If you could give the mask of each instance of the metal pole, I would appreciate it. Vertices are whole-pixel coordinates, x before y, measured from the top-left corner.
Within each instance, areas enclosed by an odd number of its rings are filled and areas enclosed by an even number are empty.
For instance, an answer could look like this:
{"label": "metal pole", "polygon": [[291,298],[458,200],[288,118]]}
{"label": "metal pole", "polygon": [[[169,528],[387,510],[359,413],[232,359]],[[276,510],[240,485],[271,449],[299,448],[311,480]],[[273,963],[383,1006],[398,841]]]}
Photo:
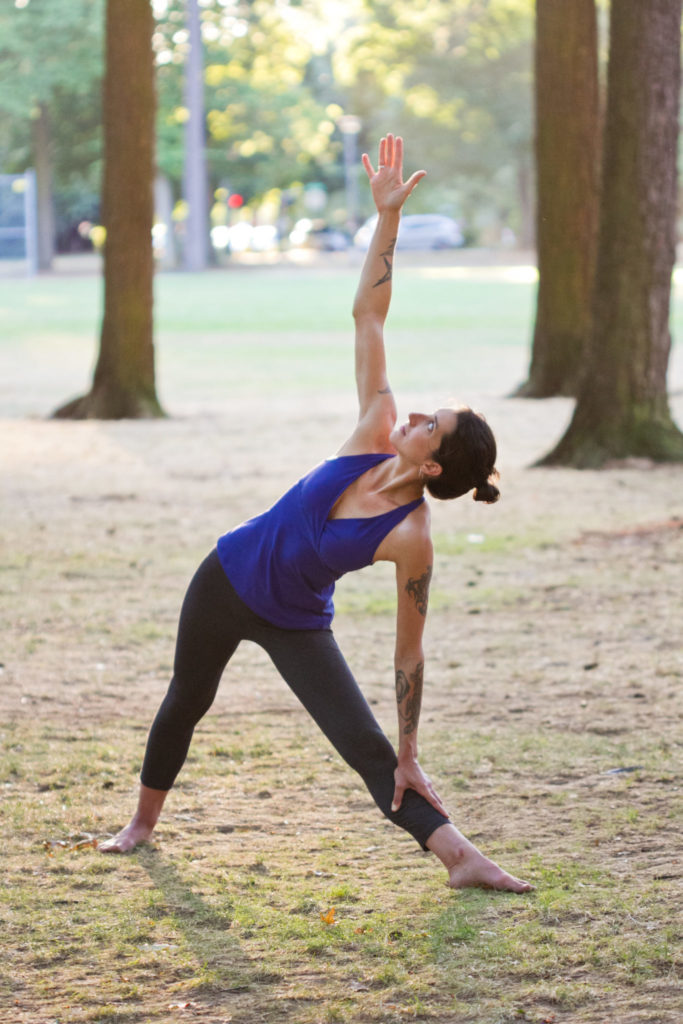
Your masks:
{"label": "metal pole", "polygon": [[24,204],[25,226],[25,248],[27,275],[34,276],[38,273],[39,265],[38,221],[37,212],[37,193],[36,174],[34,169],[28,169],[25,173]]}
{"label": "metal pole", "polygon": [[352,232],[358,228],[359,220],[359,203],[357,138],[361,128],[361,121],[356,115],[346,115],[339,117],[338,124],[343,140],[343,152],[347,217],[347,227]]}

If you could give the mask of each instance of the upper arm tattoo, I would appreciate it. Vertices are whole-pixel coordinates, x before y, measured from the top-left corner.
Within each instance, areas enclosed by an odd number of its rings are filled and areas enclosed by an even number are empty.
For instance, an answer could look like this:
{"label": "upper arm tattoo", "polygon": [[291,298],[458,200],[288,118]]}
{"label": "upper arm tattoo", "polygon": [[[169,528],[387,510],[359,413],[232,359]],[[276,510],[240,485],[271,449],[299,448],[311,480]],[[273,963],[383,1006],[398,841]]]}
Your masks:
{"label": "upper arm tattoo", "polygon": [[396,671],[396,696],[399,716],[404,734],[410,734],[417,729],[421,705],[423,685],[424,662],[420,661],[416,666],[414,672],[408,677],[404,671],[400,669]]}
{"label": "upper arm tattoo", "polygon": [[390,386],[387,386],[387,387],[379,389],[377,393],[380,394],[391,394],[392,390]]}
{"label": "upper arm tattoo", "polygon": [[395,237],[389,244],[386,250],[380,254],[381,258],[384,260],[385,268],[385,272],[383,276],[374,283],[373,287],[376,287],[391,280],[392,278],[392,261],[393,253],[397,239]]}
{"label": "upper arm tattoo", "polygon": [[409,578],[404,589],[408,595],[414,599],[418,611],[422,616],[426,616],[428,603],[429,586],[432,573],[432,567],[430,564],[427,568],[424,574],[418,578]]}

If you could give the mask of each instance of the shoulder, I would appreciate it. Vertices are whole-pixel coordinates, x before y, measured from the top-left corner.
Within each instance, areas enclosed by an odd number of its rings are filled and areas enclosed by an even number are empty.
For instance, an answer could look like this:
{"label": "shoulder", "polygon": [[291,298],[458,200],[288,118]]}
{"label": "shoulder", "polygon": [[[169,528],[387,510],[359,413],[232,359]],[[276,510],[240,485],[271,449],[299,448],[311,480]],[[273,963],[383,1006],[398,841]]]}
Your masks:
{"label": "shoulder", "polygon": [[431,536],[431,517],[428,502],[425,500],[414,509],[389,533],[380,546],[376,555],[376,560],[384,560],[394,562],[400,575],[412,576],[416,571],[424,572],[427,565],[431,566],[433,561],[433,546]]}

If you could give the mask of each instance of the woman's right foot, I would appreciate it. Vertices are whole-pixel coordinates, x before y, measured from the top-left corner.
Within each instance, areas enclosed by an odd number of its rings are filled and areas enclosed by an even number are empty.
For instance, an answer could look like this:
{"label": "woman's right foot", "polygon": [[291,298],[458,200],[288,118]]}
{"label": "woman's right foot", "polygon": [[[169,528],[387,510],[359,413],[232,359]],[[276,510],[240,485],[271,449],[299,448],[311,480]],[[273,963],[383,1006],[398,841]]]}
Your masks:
{"label": "woman's right foot", "polygon": [[153,831],[153,827],[137,823],[134,820],[115,836],[99,844],[98,849],[100,853],[107,853],[124,854],[130,852],[138,845],[149,840]]}

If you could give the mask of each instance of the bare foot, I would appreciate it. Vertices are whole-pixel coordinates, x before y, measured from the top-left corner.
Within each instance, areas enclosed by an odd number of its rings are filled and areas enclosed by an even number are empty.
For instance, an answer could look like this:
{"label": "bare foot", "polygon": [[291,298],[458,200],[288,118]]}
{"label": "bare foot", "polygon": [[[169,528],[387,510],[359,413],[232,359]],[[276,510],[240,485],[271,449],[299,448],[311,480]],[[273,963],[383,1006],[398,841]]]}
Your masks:
{"label": "bare foot", "polygon": [[107,853],[124,854],[130,852],[138,845],[148,840],[151,836],[153,831],[153,827],[136,823],[132,821],[114,837],[99,844],[98,849],[100,853]]}
{"label": "bare foot", "polygon": [[507,873],[494,862],[486,857],[472,845],[468,844],[470,848],[462,851],[462,858],[457,865],[453,866],[449,869],[449,886],[456,889],[474,887],[509,891],[517,893],[525,893],[533,890],[534,886]]}
{"label": "bare foot", "polygon": [[471,887],[487,888],[522,893],[529,892],[534,888],[531,884],[516,878],[501,869],[497,864],[486,857],[450,823],[446,823],[434,831],[427,841],[427,847],[432,850],[448,870],[450,887],[457,889]]}

